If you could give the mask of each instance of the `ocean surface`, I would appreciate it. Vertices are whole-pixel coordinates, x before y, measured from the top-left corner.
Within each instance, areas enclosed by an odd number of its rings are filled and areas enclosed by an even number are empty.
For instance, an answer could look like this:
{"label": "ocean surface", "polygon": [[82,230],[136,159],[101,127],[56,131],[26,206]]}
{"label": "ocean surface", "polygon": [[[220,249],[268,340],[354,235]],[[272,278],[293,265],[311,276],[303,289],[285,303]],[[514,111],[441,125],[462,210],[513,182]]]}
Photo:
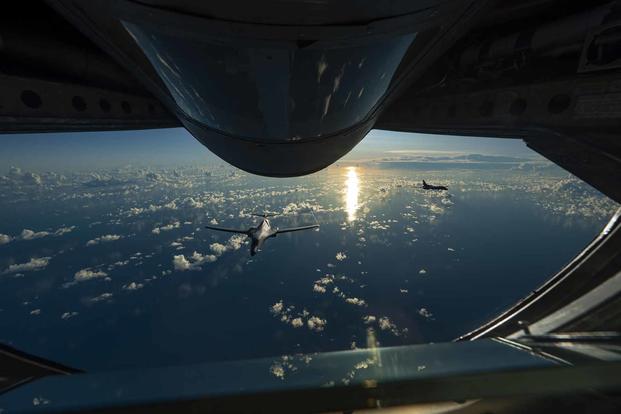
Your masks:
{"label": "ocean surface", "polygon": [[[549,173],[549,168],[510,168],[501,162],[484,165],[472,163],[440,167],[440,161],[428,164],[388,162],[337,165],[308,177],[292,179],[258,178],[224,166],[182,166],[164,169],[134,168],[72,172],[29,172],[13,168],[0,181],[0,343],[80,369],[96,370],[169,365],[349,349],[366,346],[370,333],[383,346],[449,341],[479,326],[529,293],[565,265],[596,236],[618,206],[565,172]],[[268,240],[259,254],[251,258],[245,237],[205,230],[207,224],[238,228],[254,226],[260,221],[250,213],[279,212],[271,224],[283,227],[320,223],[320,229],[280,235]],[[424,191],[420,180],[449,186],[449,192]]]}

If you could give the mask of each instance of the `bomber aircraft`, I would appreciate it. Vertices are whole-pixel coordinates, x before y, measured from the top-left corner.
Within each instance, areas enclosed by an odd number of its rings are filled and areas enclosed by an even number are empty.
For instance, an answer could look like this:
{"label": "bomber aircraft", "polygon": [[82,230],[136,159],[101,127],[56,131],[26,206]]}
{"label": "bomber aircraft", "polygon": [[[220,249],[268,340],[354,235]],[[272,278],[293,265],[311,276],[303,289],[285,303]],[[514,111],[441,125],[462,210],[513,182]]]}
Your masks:
{"label": "bomber aircraft", "polygon": [[251,214],[254,216],[262,217],[263,219],[260,224],[255,227],[252,227],[246,230],[240,229],[234,229],[210,226],[204,226],[207,228],[213,230],[247,235],[251,240],[250,254],[253,256],[257,254],[266,240],[270,238],[275,237],[279,234],[283,233],[306,230],[318,228],[319,224],[297,227],[280,229],[277,227],[272,227],[268,217],[273,217],[279,215],[272,213],[265,213],[261,214]]}

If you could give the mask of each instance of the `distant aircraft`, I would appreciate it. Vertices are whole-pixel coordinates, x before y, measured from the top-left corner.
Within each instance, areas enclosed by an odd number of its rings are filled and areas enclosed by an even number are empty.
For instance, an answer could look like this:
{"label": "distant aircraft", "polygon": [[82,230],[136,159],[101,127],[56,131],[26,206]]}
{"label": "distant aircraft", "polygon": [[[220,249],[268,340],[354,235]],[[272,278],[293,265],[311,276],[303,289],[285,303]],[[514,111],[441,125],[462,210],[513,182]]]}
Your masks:
{"label": "distant aircraft", "polygon": [[423,180],[423,189],[428,190],[447,190],[449,189],[445,186],[439,186],[427,184],[425,180]]}
{"label": "distant aircraft", "polygon": [[242,230],[208,226],[204,226],[208,229],[219,231],[242,234],[244,234],[251,238],[250,254],[253,256],[259,252],[264,242],[268,239],[282,233],[306,230],[318,228],[318,224],[306,226],[281,229],[272,227],[268,217],[278,216],[278,214],[262,213],[264,214],[253,214],[251,215],[264,218],[258,226],[249,228],[248,230]]}

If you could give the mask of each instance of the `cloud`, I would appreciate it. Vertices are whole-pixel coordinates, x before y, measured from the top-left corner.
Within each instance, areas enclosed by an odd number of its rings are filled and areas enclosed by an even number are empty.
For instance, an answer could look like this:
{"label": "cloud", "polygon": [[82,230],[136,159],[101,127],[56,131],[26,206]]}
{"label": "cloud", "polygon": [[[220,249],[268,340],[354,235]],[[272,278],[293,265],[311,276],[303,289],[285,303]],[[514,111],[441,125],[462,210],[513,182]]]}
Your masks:
{"label": "cloud", "polygon": [[76,316],[80,313],[76,312],[66,312],[61,315],[61,319],[65,320]]}
{"label": "cloud", "polygon": [[228,251],[234,251],[238,250],[243,246],[246,241],[246,235],[235,235],[230,237],[226,244],[226,245],[219,243],[214,243],[210,244],[210,249],[215,255],[219,256],[223,254]]}
{"label": "cloud", "polygon": [[99,270],[93,270],[90,268],[86,268],[80,270],[74,274],[74,279],[77,283],[78,282],[89,280],[97,278],[106,277],[108,274],[104,272]]}
{"label": "cloud", "polygon": [[422,316],[426,318],[430,318],[434,315],[432,313],[425,308],[420,308],[418,312],[420,316]]}
{"label": "cloud", "polygon": [[324,293],[326,292],[326,288],[316,283],[313,287],[313,291],[319,293]]}
{"label": "cloud", "polygon": [[395,326],[390,320],[388,317],[381,317],[379,320],[379,325],[380,329],[385,330],[391,330],[395,328]]}
{"label": "cloud", "polygon": [[56,230],[54,233],[55,236],[61,236],[67,233],[69,233],[73,231],[76,227],[77,226],[71,226],[69,227],[62,227]]}
{"label": "cloud", "polygon": [[227,247],[231,250],[238,250],[244,245],[246,240],[246,236],[244,235],[234,235],[229,239],[227,243]]}
{"label": "cloud", "polygon": [[444,208],[438,205],[432,203],[429,205],[429,209],[432,213],[439,214],[440,214],[444,212]]}
{"label": "cloud", "polygon": [[95,297],[90,298],[88,301],[90,303],[96,303],[105,301],[109,301],[112,299],[113,295],[112,293],[106,292],[107,293],[103,293]]}
{"label": "cloud", "polygon": [[24,240],[31,240],[40,238],[48,236],[50,233],[46,231],[34,232],[33,230],[27,229],[23,229],[20,235],[19,234],[19,239]]}
{"label": "cloud", "polygon": [[214,262],[218,258],[214,255],[204,255],[195,251],[191,254],[193,255],[187,258],[183,255],[177,255],[173,256],[173,265],[175,270],[182,271],[191,270],[189,271],[202,270],[201,266],[206,263]]}
{"label": "cloud", "polygon": [[128,216],[134,216],[139,215],[144,213],[155,212],[159,211],[163,209],[176,210],[178,209],[178,207],[175,200],[173,200],[168,203],[161,205],[156,205],[150,204],[147,208],[139,207],[133,207],[128,210],[124,214]]}
{"label": "cloud", "polygon": [[270,312],[276,315],[280,314],[283,310],[284,309],[284,305],[282,300],[280,300],[270,307]]}
{"label": "cloud", "polygon": [[31,185],[37,185],[37,186],[42,184],[42,180],[41,176],[35,173],[29,172],[23,172],[20,168],[11,166],[9,172],[7,176],[8,180],[14,184]]}
{"label": "cloud", "polygon": [[309,329],[318,332],[320,332],[324,330],[327,323],[327,321],[316,316],[311,316],[307,321],[307,325]]}
{"label": "cloud", "polygon": [[364,315],[362,319],[365,324],[371,324],[375,322],[376,321],[376,317],[372,315],[366,315],[365,317]]}
{"label": "cloud", "polygon": [[180,227],[180,223],[181,222],[177,221],[167,225],[159,227],[155,227],[152,231],[153,234],[160,234],[161,231],[169,231],[173,229],[178,228]]}
{"label": "cloud", "polygon": [[204,204],[205,205],[203,202],[199,200],[195,200],[194,198],[190,197],[186,200],[186,201],[190,208],[204,208]]}
{"label": "cloud", "polygon": [[13,240],[25,240],[25,241],[37,239],[49,236],[61,236],[74,230],[77,226],[72,226],[68,227],[62,227],[53,232],[43,231],[36,232],[30,229],[23,229],[19,235],[14,238],[8,235],[0,234],[0,244],[4,244],[9,242]]}
{"label": "cloud", "polygon": [[390,331],[393,335],[398,336],[405,335],[409,332],[407,328],[400,330],[389,318],[384,316],[379,318],[378,323],[379,328],[384,331],[386,330]]}
{"label": "cloud", "polygon": [[366,302],[363,300],[355,297],[352,297],[345,299],[346,302],[357,306],[366,306]]}
{"label": "cloud", "polygon": [[338,252],[336,255],[336,259],[339,261],[342,261],[346,259],[347,257],[347,255],[346,254],[342,252]]}
{"label": "cloud", "polygon": [[121,186],[129,182],[117,179],[111,177],[98,174],[91,174],[90,177],[91,179],[83,183],[84,186],[90,188],[108,187],[117,186]]}
{"label": "cloud", "polygon": [[322,205],[316,204],[312,204],[306,201],[298,203],[290,203],[282,209],[282,214],[285,215],[291,214],[292,215],[306,213],[323,211]]}
{"label": "cloud", "polygon": [[163,176],[158,173],[153,172],[149,172],[145,174],[145,180],[153,182],[158,182],[163,180]]}
{"label": "cloud", "polygon": [[304,326],[304,319],[307,318],[306,325],[310,330],[317,332],[323,331],[328,321],[317,316],[309,316],[310,314],[305,308],[302,312],[298,312],[296,316],[292,316],[296,306],[291,305],[286,307],[281,299],[270,307],[270,312],[282,322],[290,325],[295,328],[299,328]]}
{"label": "cloud", "polygon": [[86,243],[86,246],[90,246],[95,245],[102,243],[105,243],[118,240],[122,238],[122,236],[113,234],[109,234],[107,235],[101,236],[94,239],[90,240]]}
{"label": "cloud", "polygon": [[270,370],[271,374],[280,379],[283,380],[285,375],[285,371],[283,366],[275,363],[270,368]]}
{"label": "cloud", "polygon": [[29,262],[18,264],[13,264],[9,266],[6,270],[1,273],[3,274],[8,274],[22,272],[31,271],[35,271],[40,270],[44,268],[48,265],[51,258],[49,257],[43,257],[39,258],[30,258]]}
{"label": "cloud", "polygon": [[173,265],[175,270],[181,270],[179,271],[190,270],[191,268],[191,263],[186,259],[184,255],[176,255],[174,256],[173,257]]}
{"label": "cloud", "polygon": [[209,245],[211,251],[215,254],[219,256],[226,252],[228,247],[220,243],[213,243]]}
{"label": "cloud", "polygon": [[127,290],[133,291],[131,290],[137,290],[143,288],[144,285],[140,283],[132,282],[126,285],[123,285],[122,289]]}

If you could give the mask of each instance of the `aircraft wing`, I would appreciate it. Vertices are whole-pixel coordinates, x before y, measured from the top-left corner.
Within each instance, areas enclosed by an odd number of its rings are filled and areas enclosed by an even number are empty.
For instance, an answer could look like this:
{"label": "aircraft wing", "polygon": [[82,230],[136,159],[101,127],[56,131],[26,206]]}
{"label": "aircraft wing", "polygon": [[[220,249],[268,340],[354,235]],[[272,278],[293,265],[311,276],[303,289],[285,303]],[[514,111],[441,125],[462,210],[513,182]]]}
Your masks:
{"label": "aircraft wing", "polygon": [[316,225],[312,225],[299,227],[290,228],[280,229],[277,230],[277,234],[291,232],[305,230],[316,228],[320,227],[319,226],[318,224],[314,224]]}
{"label": "aircraft wing", "polygon": [[248,232],[248,230],[238,229],[234,229],[218,227],[209,226],[205,226],[205,228],[218,231],[234,233],[243,234],[247,234]]}

